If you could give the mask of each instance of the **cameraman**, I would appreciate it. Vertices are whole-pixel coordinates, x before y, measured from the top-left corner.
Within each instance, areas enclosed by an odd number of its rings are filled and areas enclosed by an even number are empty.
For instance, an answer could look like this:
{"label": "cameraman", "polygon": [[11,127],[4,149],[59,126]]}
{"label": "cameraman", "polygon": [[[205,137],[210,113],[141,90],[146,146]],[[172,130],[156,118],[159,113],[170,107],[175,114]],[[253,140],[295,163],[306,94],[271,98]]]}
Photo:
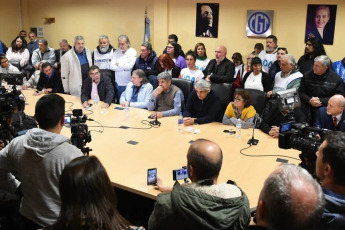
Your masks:
{"label": "cameraman", "polygon": [[[35,117],[40,127],[31,129],[24,135],[13,139],[5,148],[0,151],[0,188],[13,193],[17,191],[20,185],[23,196],[20,207],[22,229],[30,230],[52,225],[56,220],[60,212],[59,178],[64,167],[67,164],[73,159],[82,155],[81,151],[76,147],[70,144],[68,138],[59,134],[64,124],[65,100],[57,94],[49,94],[40,98],[37,102],[35,108]],[[14,171],[18,172],[20,182],[10,173]]]}
{"label": "cameraman", "polygon": [[280,125],[287,122],[292,121],[292,119],[291,115],[293,115],[294,121],[298,123],[302,123],[306,121],[305,117],[302,111],[298,108],[293,109],[292,114],[289,114],[288,111],[280,111],[279,109],[278,100],[274,98],[272,98],[272,99],[268,101],[262,115],[262,121],[259,127],[262,131],[270,135],[271,137],[278,138],[279,134],[279,129]]}
{"label": "cameraman", "polygon": [[335,230],[345,229],[345,132],[335,131],[328,134],[316,154],[317,158],[316,163],[316,176],[320,179],[325,196],[326,204],[321,223],[318,229],[326,230],[329,229]]}

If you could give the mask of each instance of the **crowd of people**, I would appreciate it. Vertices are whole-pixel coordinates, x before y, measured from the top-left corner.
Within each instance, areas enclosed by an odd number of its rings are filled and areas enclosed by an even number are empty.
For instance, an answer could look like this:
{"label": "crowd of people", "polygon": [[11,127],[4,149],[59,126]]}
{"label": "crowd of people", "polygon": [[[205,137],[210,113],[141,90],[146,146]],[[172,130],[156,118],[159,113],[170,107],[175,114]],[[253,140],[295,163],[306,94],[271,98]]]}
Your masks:
{"label": "crowd of people", "polygon": [[[85,157],[60,134],[64,121],[65,102],[62,97],[53,93],[64,93],[80,97],[82,106],[88,108],[90,99],[105,102],[101,105],[105,110],[114,102],[127,106],[156,111],[151,115],[151,119],[183,114],[185,126],[221,121],[224,125],[236,125],[240,120],[243,129],[253,127],[257,109],[252,105],[249,90],[261,91],[265,96],[265,108],[261,114],[262,120],[258,127],[272,137],[279,137],[279,125],[290,120],[292,112],[297,122],[306,122],[318,128],[333,130],[326,138],[317,152],[316,174],[322,186],[305,170],[297,166],[285,164],[276,169],[265,181],[257,206],[257,225],[249,226],[251,218],[248,197],[235,182],[216,183],[222,164],[222,149],[212,141],[201,139],[192,143],[187,154],[188,173],[192,183],[181,185],[176,182],[173,188],[164,186],[160,179],[157,183],[157,189],[166,192],[158,195],[156,204],[149,220],[148,229],[313,229],[343,229],[345,225],[345,179],[345,132],[345,115],[344,60],[332,63],[319,39],[314,37],[307,39],[305,52],[297,62],[285,47],[279,47],[277,37],[273,35],[266,37],[266,47],[258,43],[244,64],[241,53],[235,52],[230,61],[227,57],[227,47],[220,45],[215,48],[214,59],[208,59],[205,44],[197,43],[194,49],[184,53],[176,35],[169,35],[167,47],[159,57],[148,41],[141,44],[139,57],[125,34],[117,37],[117,49],[111,45],[107,35],[99,35],[99,44],[93,51],[85,46],[85,39],[82,35],[75,36],[73,47],[63,38],[59,43],[60,49],[53,50],[45,39],[38,40],[35,33],[29,32],[30,43],[26,42],[26,31],[21,31],[8,49],[0,40],[0,73],[22,72],[25,79],[22,89],[35,88],[35,95],[44,94],[36,104],[35,115],[39,128],[31,129],[24,135],[16,138],[7,145],[0,148],[0,189],[21,198],[20,213],[12,224],[18,229],[36,229],[44,227],[48,229],[137,229],[119,214],[116,207],[117,199],[105,170],[96,157]],[[301,107],[289,111],[280,109],[275,94],[290,89],[296,89],[300,97]],[[212,89],[212,85],[230,83],[233,90],[228,92],[232,99],[224,109],[220,102],[221,92]],[[173,78],[184,79],[193,82],[194,90],[186,96],[176,85],[172,84]],[[13,175],[13,171],[18,172],[18,179]]]}

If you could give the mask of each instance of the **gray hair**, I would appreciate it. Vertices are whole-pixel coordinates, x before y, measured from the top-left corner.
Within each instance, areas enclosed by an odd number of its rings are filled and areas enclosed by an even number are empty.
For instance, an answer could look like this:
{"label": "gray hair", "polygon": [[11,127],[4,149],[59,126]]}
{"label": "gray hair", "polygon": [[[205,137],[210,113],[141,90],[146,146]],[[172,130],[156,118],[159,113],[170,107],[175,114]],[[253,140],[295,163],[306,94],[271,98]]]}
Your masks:
{"label": "gray hair", "polygon": [[68,44],[68,41],[65,39],[61,39],[59,42],[59,44],[64,43]]}
{"label": "gray hair", "polygon": [[157,78],[158,80],[161,79],[168,81],[172,81],[172,77],[170,73],[166,72],[161,72],[163,73],[158,74]]}
{"label": "gray hair", "polygon": [[288,64],[292,64],[294,67],[296,64],[295,58],[291,55],[289,54],[284,54],[286,55],[283,55],[282,59],[287,59]]}
{"label": "gray hair", "polygon": [[321,62],[324,67],[328,67],[329,70],[331,67],[331,61],[329,57],[325,55],[321,55],[319,56],[318,56],[314,58],[314,62]]}
{"label": "gray hair", "polygon": [[38,41],[42,43],[46,46],[48,46],[48,41],[44,39],[42,39],[40,40]]}
{"label": "gray hair", "polygon": [[152,46],[150,42],[144,42],[141,46],[145,47],[147,50],[152,51]]}
{"label": "gray hair", "polygon": [[148,83],[148,78],[147,80],[145,72],[141,69],[137,69],[133,71],[132,74],[136,74],[139,78],[142,78],[142,84],[144,84]]}
{"label": "gray hair", "polygon": [[119,37],[118,35],[118,40],[120,40],[125,39],[126,41],[129,45],[130,48],[131,46],[131,44],[129,39],[127,35],[120,35]]}
{"label": "gray hair", "polygon": [[[305,169],[291,164],[282,164],[279,168],[268,177],[265,182],[260,197],[264,202],[266,211],[264,219],[267,224],[269,229],[312,229],[312,226],[319,221],[323,213],[325,201],[321,187]],[[296,197],[294,189],[296,183],[305,188],[305,195],[300,197],[302,198]],[[313,202],[309,200],[313,198]],[[307,202],[303,202],[309,199]]]}
{"label": "gray hair", "polygon": [[203,79],[199,80],[195,85],[195,89],[196,88],[200,90],[205,90],[208,94],[211,90],[211,83]]}
{"label": "gray hair", "polygon": [[99,38],[99,40],[104,39],[108,40],[110,43],[108,36],[106,35],[100,35]]}
{"label": "gray hair", "polygon": [[82,35],[78,35],[74,37],[74,42],[81,40],[85,40],[83,36]]}

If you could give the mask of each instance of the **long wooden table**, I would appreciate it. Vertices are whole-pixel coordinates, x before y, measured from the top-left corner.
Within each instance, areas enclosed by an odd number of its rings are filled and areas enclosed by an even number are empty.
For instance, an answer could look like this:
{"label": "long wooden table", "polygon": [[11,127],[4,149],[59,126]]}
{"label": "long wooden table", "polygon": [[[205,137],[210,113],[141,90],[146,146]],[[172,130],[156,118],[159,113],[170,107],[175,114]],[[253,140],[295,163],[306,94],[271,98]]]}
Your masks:
{"label": "long wooden table", "polygon": [[[120,105],[112,104],[103,114],[101,109],[102,101],[96,110],[94,104],[91,111],[82,110],[84,114],[96,121],[86,121],[92,136],[92,141],[86,145],[92,149],[91,155],[96,155],[105,167],[114,186],[150,198],[154,200],[159,192],[152,186],[146,186],[147,168],[157,168],[158,175],[166,185],[173,185],[172,170],[180,168],[187,164],[186,154],[192,140],[203,138],[209,139],[217,143],[223,151],[223,164],[217,183],[225,182],[229,179],[235,181],[248,196],[251,207],[255,207],[265,179],[280,163],[276,161],[278,157],[250,157],[240,154],[241,149],[248,147],[247,142],[252,136],[252,129],[242,129],[242,134],[240,139],[223,132],[223,130],[236,127],[231,127],[218,123],[199,125],[200,133],[194,134],[186,132],[182,133],[177,130],[177,117],[168,117],[159,119],[162,125],[158,128],[154,128],[142,123],[152,113],[146,110],[130,108],[128,119],[124,110],[115,110]],[[298,151],[278,149],[278,139],[272,138],[259,130],[255,130],[255,138],[259,140],[258,146],[253,146],[243,151],[243,153],[256,156],[265,155],[283,155],[298,158]],[[34,115],[35,104],[40,96],[33,96],[33,91],[27,90],[24,92],[27,102],[25,112],[29,115]],[[66,99],[66,112],[71,113],[70,108],[74,109],[81,108],[80,98],[61,94]],[[116,128],[105,128],[102,133],[96,132],[104,129],[97,122],[104,126],[115,127],[126,126],[131,128],[126,129]],[[62,134],[70,138],[71,133],[69,128],[63,128]],[[289,161],[289,163],[298,164],[298,160],[280,157]],[[127,141],[137,141],[136,145],[128,144]]]}

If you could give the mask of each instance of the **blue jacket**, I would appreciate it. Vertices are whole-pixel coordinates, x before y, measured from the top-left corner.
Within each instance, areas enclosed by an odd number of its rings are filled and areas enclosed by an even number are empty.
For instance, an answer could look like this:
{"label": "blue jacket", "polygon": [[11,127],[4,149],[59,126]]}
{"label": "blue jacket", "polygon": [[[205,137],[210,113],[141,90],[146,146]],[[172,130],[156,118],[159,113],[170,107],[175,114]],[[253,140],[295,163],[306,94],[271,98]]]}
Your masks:
{"label": "blue jacket", "polygon": [[[141,108],[146,109],[147,107],[148,102],[151,96],[153,89],[152,85],[149,83],[145,83],[147,84],[143,84],[139,90],[138,95],[137,102],[131,102],[130,105],[132,107]],[[126,101],[130,102],[132,97],[133,91],[133,83],[131,82],[127,84],[126,89],[121,95],[120,100],[120,104],[125,101]]]}
{"label": "blue jacket", "polygon": [[332,64],[332,68],[334,72],[335,72],[340,76],[341,76],[344,82],[345,82],[345,69],[344,65],[343,65],[341,60],[339,61],[337,61]]}
{"label": "blue jacket", "polygon": [[188,98],[188,100],[185,108],[183,112],[183,116],[186,117],[198,118],[193,122],[200,124],[202,124],[209,123],[214,121],[218,122],[221,122],[223,116],[219,97],[218,96],[212,89],[203,101],[201,101],[198,97],[196,91],[191,92]]}
{"label": "blue jacket", "polygon": [[324,191],[326,203],[323,215],[321,221],[320,226],[316,229],[329,230],[341,230],[345,229],[345,196],[343,195],[338,194],[331,191],[326,188],[323,188],[323,193]]}
{"label": "blue jacket", "polygon": [[157,75],[159,74],[158,65],[157,67],[158,62],[157,61],[158,59],[155,51],[152,51],[146,61],[140,56],[136,59],[136,61],[132,71],[136,70],[137,69],[141,69],[145,72],[146,76],[147,77],[149,77],[151,75]]}
{"label": "blue jacket", "polygon": [[318,127],[324,129],[332,130],[345,131],[345,110],[342,114],[341,120],[338,123],[337,127],[335,127],[334,128],[332,115],[328,115],[327,112],[327,107],[321,107],[318,111],[317,120],[316,118],[315,125],[313,126]]}

